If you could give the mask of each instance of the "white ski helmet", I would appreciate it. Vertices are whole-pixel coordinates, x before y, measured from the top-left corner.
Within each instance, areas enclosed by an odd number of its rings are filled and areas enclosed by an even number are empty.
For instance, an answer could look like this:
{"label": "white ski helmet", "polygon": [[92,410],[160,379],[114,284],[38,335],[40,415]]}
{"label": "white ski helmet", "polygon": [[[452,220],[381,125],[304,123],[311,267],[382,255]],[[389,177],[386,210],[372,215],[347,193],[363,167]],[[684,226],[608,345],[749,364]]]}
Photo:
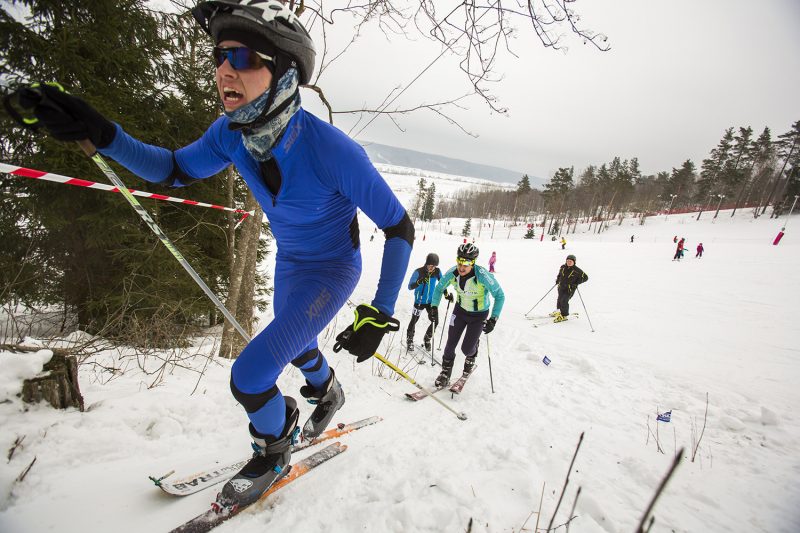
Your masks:
{"label": "white ski helmet", "polygon": [[[214,40],[215,44],[227,39],[236,40],[257,51],[269,55],[284,55],[294,62],[298,70],[300,84],[309,84],[314,71],[315,59],[315,49],[312,39],[295,14],[282,3],[275,0],[212,0],[199,3],[191,12],[200,25]],[[278,78],[283,73],[279,71]]]}

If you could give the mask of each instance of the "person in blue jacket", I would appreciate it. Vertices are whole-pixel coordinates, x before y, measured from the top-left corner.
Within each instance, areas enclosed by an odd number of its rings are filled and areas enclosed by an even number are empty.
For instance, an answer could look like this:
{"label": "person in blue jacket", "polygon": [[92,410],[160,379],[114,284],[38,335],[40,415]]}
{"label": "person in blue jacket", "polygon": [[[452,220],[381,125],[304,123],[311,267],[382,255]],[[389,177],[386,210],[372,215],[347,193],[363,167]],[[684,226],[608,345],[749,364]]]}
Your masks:
{"label": "person in blue jacket", "polygon": [[357,212],[360,208],[386,235],[378,287],[373,302],[356,307],[356,321],[338,336],[335,351],[345,348],[362,362],[374,354],[385,332],[399,330],[399,322],[392,317],[414,240],[414,227],[402,205],[370,162],[363,149],[342,132],[305,111],[300,104],[299,85],[310,83],[314,67],[315,53],[313,41],[292,11],[276,0],[223,0],[200,2],[192,13],[214,42],[215,78],[224,112],[197,141],[175,151],[142,143],[102,116],[86,102],[50,84],[20,91],[19,100],[55,138],[67,141],[89,139],[101,154],[112,158],[145,180],[169,187],[181,187],[235,166],[268,217],[277,246],[274,280],[274,319],[247,345],[232,366],[230,389],[247,414],[254,456],[222,490],[217,503],[227,507],[252,503],[286,472],[299,413],[295,400],[282,395],[275,382],[289,363],[299,368],[307,381],[300,393],[316,406],[302,430],[306,439],[313,439],[323,431],[345,400],[341,386],[317,344],[317,335],[331,322],[356,287],[362,270]]}
{"label": "person in blue jacket", "polygon": [[[425,265],[412,272],[407,288],[414,291],[414,301],[412,315],[407,331],[406,347],[408,352],[414,352],[414,338],[416,325],[423,311],[427,314],[434,291],[438,282],[442,277],[439,267],[439,256],[434,253],[429,253],[426,258]],[[432,338],[436,327],[438,327],[438,322],[431,321],[424,336],[424,345],[427,352],[432,350]],[[452,302],[452,297],[449,293],[445,293],[445,298]]]}
{"label": "person in blue jacket", "polygon": [[[493,331],[504,304],[504,293],[496,279],[483,267],[475,264],[480,251],[474,244],[466,243],[459,246],[457,253],[457,264],[444,275],[434,291],[429,312],[432,321],[438,322],[438,307],[445,289],[451,286],[455,289],[458,301],[450,318],[447,342],[442,355],[442,371],[435,381],[435,387],[442,388],[449,384],[455,358],[455,349],[463,333],[461,349],[465,356],[463,374],[468,376],[474,370],[481,332],[488,334]],[[490,295],[493,302],[490,310]]]}

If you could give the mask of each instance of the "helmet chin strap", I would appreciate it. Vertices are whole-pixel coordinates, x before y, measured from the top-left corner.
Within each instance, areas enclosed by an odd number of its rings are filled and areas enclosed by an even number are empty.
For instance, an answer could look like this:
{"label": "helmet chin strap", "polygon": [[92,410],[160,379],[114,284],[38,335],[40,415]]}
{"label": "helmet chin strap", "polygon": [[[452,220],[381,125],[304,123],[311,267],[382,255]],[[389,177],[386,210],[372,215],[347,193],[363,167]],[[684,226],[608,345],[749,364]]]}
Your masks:
{"label": "helmet chin strap", "polygon": [[276,54],[275,61],[276,67],[270,84],[268,97],[263,111],[255,120],[249,123],[240,123],[230,122],[228,126],[230,130],[241,130],[245,134],[249,134],[262,127],[279,114],[294,101],[299,91],[299,86],[290,97],[286,99],[276,109],[271,109],[277,90],[278,83],[292,65],[292,61],[286,56],[282,54]]}

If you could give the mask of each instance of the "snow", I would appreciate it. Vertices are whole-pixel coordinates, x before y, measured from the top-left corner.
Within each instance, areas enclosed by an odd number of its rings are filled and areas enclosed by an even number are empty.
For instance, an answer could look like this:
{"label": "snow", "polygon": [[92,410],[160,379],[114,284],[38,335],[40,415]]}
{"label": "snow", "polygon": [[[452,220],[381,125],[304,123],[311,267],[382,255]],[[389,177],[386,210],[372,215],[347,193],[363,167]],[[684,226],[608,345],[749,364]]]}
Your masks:
{"label": "snow", "polygon": [[[222,526],[219,531],[465,531],[471,518],[473,532],[533,531],[548,526],[581,433],[585,433],[554,526],[566,522],[577,488],[581,488],[571,532],[632,532],[678,448],[686,447],[686,456],[654,509],[654,532],[800,531],[800,419],[793,409],[799,404],[800,353],[793,310],[800,294],[800,227],[790,224],[779,247],[770,243],[785,221],[754,219],[749,211],[649,217],[644,226],[630,218],[598,235],[579,224],[563,252],[556,241],[523,240],[524,226],[480,226],[481,265],[497,251],[497,278],[506,293],[506,304],[495,331],[482,339],[478,369],[458,398],[441,392],[438,397],[469,417],[465,422],[429,399],[413,404],[403,396],[415,388],[375,360],[357,365],[352,356],[332,351],[335,334],[353,319],[346,306],[321,337],[319,345],[335,369],[348,398],[336,421],[351,421],[379,414],[385,420],[342,438],[349,450],[272,496],[256,512],[246,512]],[[180,498],[163,495],[146,477],[176,470],[175,478],[243,457],[249,453],[246,415],[229,394],[230,362],[206,357],[214,350],[213,338],[199,339],[190,368],[170,364],[161,382],[141,370],[162,365],[163,359],[132,360],[126,351],[102,351],[80,369],[86,412],[23,404],[17,396],[22,379],[36,374],[47,357],[47,350],[25,354],[0,353],[0,446],[6,456],[18,438],[25,437],[10,459],[0,465],[0,532],[165,531],[206,510],[216,490]],[[581,317],[536,329],[524,315],[553,285],[558,267],[569,252],[590,277],[570,305]],[[437,251],[444,269],[452,266],[464,220],[419,225],[409,272],[424,262],[425,254]],[[350,301],[369,301],[375,290],[382,252],[382,235],[370,242],[375,226],[361,216],[364,275]],[[418,365],[400,352],[399,336],[388,338],[382,352],[426,387],[432,386],[438,367]],[[416,191],[416,176],[386,176],[407,206]],[[299,398],[302,375],[289,366],[278,383],[285,393]],[[412,307],[411,292],[403,287],[396,306],[403,333]],[[687,257],[673,262],[673,236],[687,237]],[[531,314],[546,314],[554,309],[555,293],[551,292]],[[471,183],[435,180],[439,194]],[[672,410],[671,423],[655,422],[655,414]],[[703,241],[705,256],[694,259],[694,246]],[[311,406],[301,404],[301,423],[311,413]],[[21,483],[13,480],[36,458]],[[494,394],[490,385],[488,355],[491,355]],[[473,219],[473,236],[480,225],[492,222]],[[693,446],[706,425],[693,462]],[[417,325],[418,340],[428,320]],[[464,355],[457,351],[456,373]]]}

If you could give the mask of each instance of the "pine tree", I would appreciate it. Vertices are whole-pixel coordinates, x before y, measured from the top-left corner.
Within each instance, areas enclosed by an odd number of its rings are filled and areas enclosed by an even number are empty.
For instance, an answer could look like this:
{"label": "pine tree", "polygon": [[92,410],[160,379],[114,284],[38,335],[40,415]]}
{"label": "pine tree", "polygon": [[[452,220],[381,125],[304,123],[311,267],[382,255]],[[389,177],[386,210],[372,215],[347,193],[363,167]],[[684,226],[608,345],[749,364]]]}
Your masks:
{"label": "pine tree", "polygon": [[522,195],[530,193],[532,190],[529,178],[527,174],[525,174],[518,183],[518,186],[516,192],[517,195]]}
{"label": "pine tree", "polygon": [[471,233],[471,218],[468,218],[465,223],[461,233],[462,238],[463,237],[469,237]]}
{"label": "pine tree", "polygon": [[424,178],[420,177],[417,183],[417,193],[415,197],[412,209],[414,217],[414,221],[421,216],[424,205],[427,190],[426,181]]}
{"label": "pine tree", "polygon": [[[107,334],[129,333],[139,324],[146,333],[154,331],[157,317],[178,328],[212,313],[213,305],[129,206],[121,196],[55,184],[17,180],[3,182],[4,192],[13,199],[14,208],[28,221],[9,244],[17,258],[24,249],[42,274],[27,285],[17,284],[2,300],[19,299],[35,304],[60,304],[76,316],[80,328],[94,333],[104,327]],[[21,23],[4,8],[0,9],[0,54],[9,89],[28,80],[58,80],[72,93],[83,98],[107,118],[121,124],[127,132],[146,142],[175,149],[194,140],[209,125],[213,109],[207,96],[195,98],[188,92],[191,87],[202,93],[204,85],[187,80],[183,89],[169,85],[170,71],[179,67],[169,59],[175,51],[161,20],[143,0],[76,2],[28,0],[24,3],[31,15]],[[202,213],[197,208],[144,200],[143,205],[215,293],[227,282],[227,250],[224,236],[217,228],[220,214]],[[76,149],[75,144],[58,142],[45,135],[28,133],[4,118],[0,157],[15,164],[105,182],[95,165]],[[209,180],[191,191],[197,199],[223,204],[225,188]],[[164,193],[164,188],[148,184],[112,163],[119,176],[130,187]],[[208,79],[214,68],[207,68]]]}
{"label": "pine tree", "polygon": [[435,195],[436,191],[434,183],[431,183],[425,193],[425,198],[423,203],[421,219],[425,221],[429,221],[433,219],[434,215],[435,207]]}

